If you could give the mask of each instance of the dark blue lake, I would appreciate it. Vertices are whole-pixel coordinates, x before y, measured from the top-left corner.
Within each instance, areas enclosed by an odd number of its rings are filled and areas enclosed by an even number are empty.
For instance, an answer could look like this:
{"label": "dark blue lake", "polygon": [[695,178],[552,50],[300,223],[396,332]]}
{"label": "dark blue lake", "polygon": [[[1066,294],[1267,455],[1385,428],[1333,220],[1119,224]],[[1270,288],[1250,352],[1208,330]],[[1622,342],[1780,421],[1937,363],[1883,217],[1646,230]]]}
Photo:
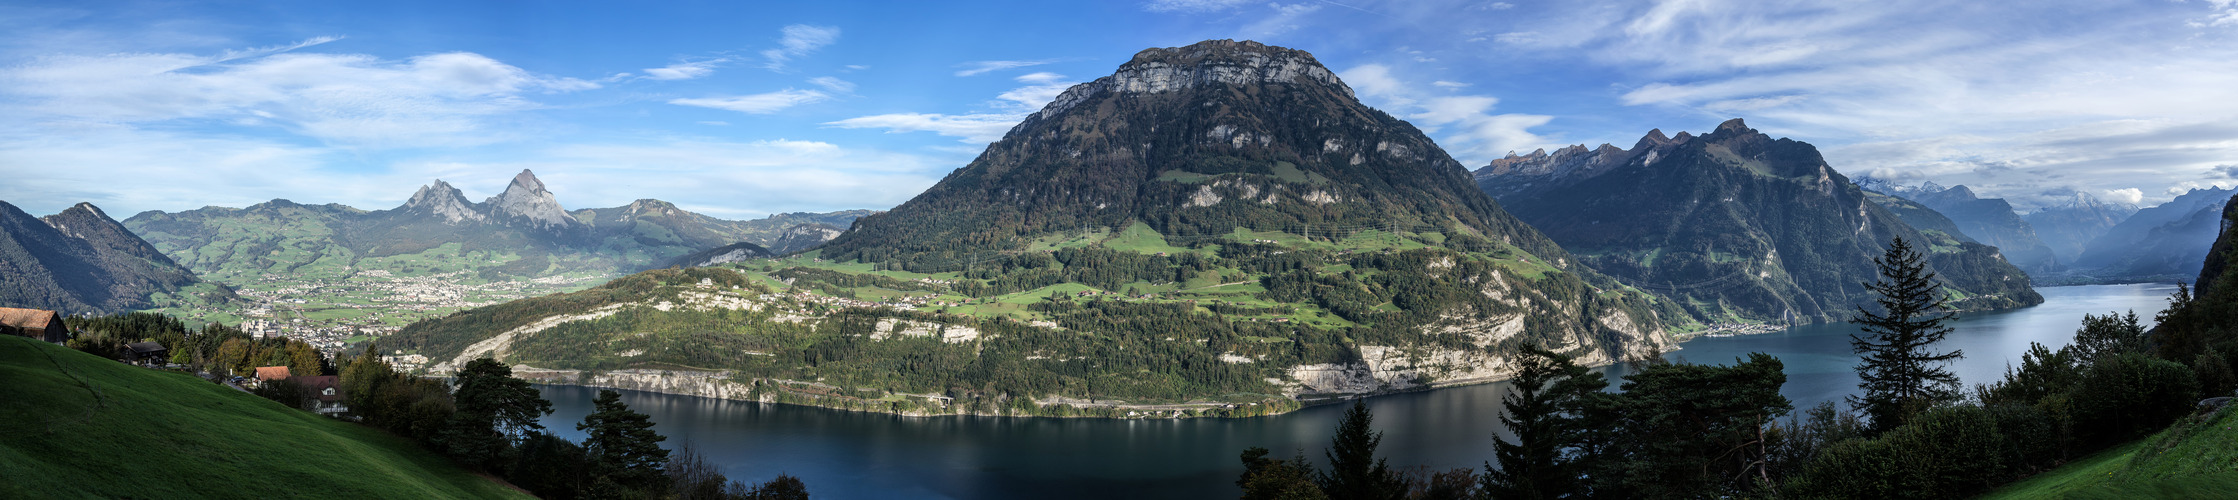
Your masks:
{"label": "dark blue lake", "polygon": [[[914,418],[625,391],[622,397],[632,408],[650,415],[671,448],[689,442],[732,479],[759,482],[783,472],[803,478],[816,498],[1233,498],[1242,449],[1260,445],[1285,456],[1295,449],[1318,461],[1343,408],[1338,405],[1315,407],[1275,417],[1229,420],[1141,421],[974,417]],[[2173,285],[2142,284],[2039,288],[2047,303],[2032,308],[1962,316],[1943,346],[1963,350],[1967,358],[1951,367],[1967,385],[1996,381],[2033,341],[2057,348],[2067,343],[2083,315],[2133,310],[2147,321],[2165,306]],[[1481,467],[1491,456],[1491,442],[1503,434],[1497,420],[1507,384],[1489,384],[1367,399],[1385,436],[1380,452],[1394,464],[1434,468]],[[1767,352],[1783,359],[1789,379],[1783,391],[1799,408],[1839,399],[1855,390],[1854,356],[1849,349],[1850,324],[1808,326],[1772,334],[1692,340],[1667,357],[1694,363],[1726,364],[1753,351]],[[545,385],[542,392],[559,410],[543,423],[569,440],[583,438],[573,427],[589,412],[596,389]],[[1614,378],[1627,371],[1625,365],[1603,368]]]}

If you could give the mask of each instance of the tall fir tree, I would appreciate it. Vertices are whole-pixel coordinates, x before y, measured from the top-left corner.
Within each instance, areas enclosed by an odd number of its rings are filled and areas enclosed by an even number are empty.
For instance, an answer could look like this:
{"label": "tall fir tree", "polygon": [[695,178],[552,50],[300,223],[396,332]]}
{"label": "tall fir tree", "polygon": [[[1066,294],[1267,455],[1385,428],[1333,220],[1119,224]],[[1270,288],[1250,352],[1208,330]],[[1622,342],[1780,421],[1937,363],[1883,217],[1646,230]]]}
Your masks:
{"label": "tall fir tree", "polygon": [[1948,297],[1935,279],[1936,274],[1926,269],[1923,256],[1901,237],[1894,239],[1882,257],[1874,260],[1882,280],[1865,286],[1876,295],[1880,313],[1859,307],[1854,322],[1866,335],[1851,334],[1853,352],[1863,357],[1857,367],[1863,396],[1847,396],[1848,403],[1870,419],[1871,431],[1876,434],[1897,428],[1914,415],[1959,397],[1957,377],[1942,366],[1963,356],[1963,351],[1935,352],[1933,347],[1953,331],[1945,324],[1953,316],[1943,309]]}
{"label": "tall fir tree", "polygon": [[529,432],[543,429],[536,419],[553,412],[551,404],[525,380],[513,377],[510,367],[487,357],[470,361],[458,372],[452,397],[456,409],[440,438],[452,455],[475,466],[493,470],[500,466],[513,445]]}
{"label": "tall fir tree", "polygon": [[1586,456],[1578,451],[1588,438],[1584,414],[1586,403],[1609,385],[1604,377],[1574,364],[1572,358],[1533,346],[1525,348],[1519,361],[1523,366],[1513,382],[1515,390],[1502,398],[1505,412],[1499,419],[1517,438],[1513,444],[1504,439],[1495,441],[1494,450],[1498,468],[1488,463],[1482,481],[1482,494],[1497,499],[1549,499],[1583,495],[1584,491],[1582,479]]}
{"label": "tall fir tree", "polygon": [[1330,466],[1330,471],[1317,474],[1316,481],[1329,498],[1343,500],[1397,500],[1405,497],[1408,488],[1403,478],[1389,468],[1385,460],[1374,457],[1383,433],[1372,429],[1373,415],[1363,402],[1356,400],[1354,405],[1347,410],[1326,453]]}
{"label": "tall fir tree", "polygon": [[620,490],[656,494],[663,493],[669,482],[663,471],[670,451],[658,447],[658,443],[667,439],[655,431],[648,415],[630,410],[627,404],[621,401],[616,391],[602,389],[594,401],[594,412],[576,427],[587,434],[584,444],[586,451],[592,458],[597,475],[593,485],[594,495],[620,494]]}

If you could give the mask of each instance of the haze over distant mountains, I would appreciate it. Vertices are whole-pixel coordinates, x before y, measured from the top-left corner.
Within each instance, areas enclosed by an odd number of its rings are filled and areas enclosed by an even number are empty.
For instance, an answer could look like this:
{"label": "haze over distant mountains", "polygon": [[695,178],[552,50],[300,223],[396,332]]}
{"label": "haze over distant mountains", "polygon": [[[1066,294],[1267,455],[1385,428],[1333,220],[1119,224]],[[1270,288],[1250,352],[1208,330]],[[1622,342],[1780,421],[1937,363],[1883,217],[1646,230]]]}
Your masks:
{"label": "haze over distant mountains", "polygon": [[2234,190],[2217,188],[2193,190],[2161,205],[2139,210],[2092,241],[2076,260],[2076,267],[2095,270],[2101,275],[2167,279],[2189,279],[2200,274],[2207,250],[2221,232],[2222,208],[2233,196]]}
{"label": "haze over distant mountains", "polygon": [[1978,198],[1970,188],[1962,185],[1944,188],[1930,182],[1917,187],[1903,188],[1872,182],[1859,182],[1861,188],[1873,189],[1921,203],[1947,217],[1969,238],[1998,248],[2008,261],[2033,274],[2051,273],[2063,270],[2068,260],[2060,259],[2040,238],[2037,230],[2017,213],[2008,202],[2000,198]]}
{"label": "haze over distant mountains", "polygon": [[468,271],[486,278],[531,278],[570,272],[609,273],[645,269],[685,254],[739,242],[784,243],[777,251],[793,251],[822,241],[797,238],[780,242],[790,226],[841,227],[868,211],[781,215],[755,221],[728,221],[690,212],[660,200],[642,199],[620,207],[568,211],[532,172],[524,170],[499,194],[478,203],[468,201],[458,189],[440,180],[418,189],[405,204],[389,210],[367,211],[335,204],[309,205],[279,199],[241,209],[212,207],[175,213],[148,211],[128,219],[123,223],[184,265],[216,276],[251,277],[267,273],[345,274],[360,269],[409,269],[428,272]]}
{"label": "haze over distant mountains", "polygon": [[51,309],[68,314],[108,314],[163,306],[223,304],[233,299],[233,292],[221,285],[205,282],[89,203],[79,203],[62,212],[38,219],[0,200],[0,307]]}
{"label": "haze over distant mountains", "polygon": [[1477,184],[1520,218],[1539,228],[1584,262],[1628,284],[1670,295],[1698,316],[1719,321],[1827,321],[1843,318],[1871,297],[1860,284],[1878,280],[1872,262],[1893,238],[1905,238],[1930,255],[1930,264],[1950,288],[1967,298],[1952,303],[1958,309],[1993,309],[2040,303],[2027,275],[2000,258],[1997,250],[1949,232],[1950,219],[1920,213],[1915,217],[1934,231],[1923,231],[1878,203],[1824,161],[1813,145],[1786,139],[1772,139],[1734,118],[1707,135],[1648,133],[1629,150],[1605,144],[1592,150],[1580,145],[1499,159],[1474,172]]}
{"label": "haze over distant mountains", "polygon": [[[1949,216],[1969,237],[1986,242],[2000,242],[2026,250],[2006,253],[2008,259],[2032,272],[2054,275],[2067,282],[2188,280],[2199,273],[2206,246],[2213,241],[2219,229],[2219,210],[2234,191],[2215,187],[2192,190],[2162,205],[2140,209],[2133,205],[2105,202],[2086,193],[2076,192],[2062,202],[2020,216],[2000,199],[1979,199],[1965,186],[1944,188],[1931,182],[1909,187],[1877,179],[1861,179],[1860,187],[1919,202]],[[2029,245],[2031,233],[2041,238],[2042,252]],[[2048,260],[2056,262],[2054,266],[2041,265]]]}

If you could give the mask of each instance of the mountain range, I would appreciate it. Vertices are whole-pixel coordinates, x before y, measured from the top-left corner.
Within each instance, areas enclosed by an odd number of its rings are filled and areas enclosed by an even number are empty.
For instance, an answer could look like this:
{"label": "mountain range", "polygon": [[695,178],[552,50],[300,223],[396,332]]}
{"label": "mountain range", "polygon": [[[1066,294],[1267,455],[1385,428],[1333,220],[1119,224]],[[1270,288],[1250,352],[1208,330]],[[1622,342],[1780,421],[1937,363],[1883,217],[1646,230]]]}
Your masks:
{"label": "mountain range", "polygon": [[1996,309],[2041,303],[2026,274],[2001,258],[1998,250],[1948,232],[1959,227],[1946,218],[1918,213],[1912,218],[1935,230],[1923,231],[1870,197],[1825,161],[1813,146],[1795,140],[1770,138],[1734,118],[1701,137],[1682,132],[1673,137],[1652,129],[1630,149],[1605,144],[1591,150],[1582,145],[1497,159],[1473,173],[1478,186],[1521,219],[1542,230],[1587,265],[1631,285],[1669,295],[1695,315],[1715,322],[1817,322],[1843,319],[1872,298],[1862,284],[1878,280],[1873,261],[1895,237],[1911,241],[1930,254],[1929,261],[1960,310]]}
{"label": "mountain range", "polygon": [[[943,181],[890,211],[865,217],[818,249],[783,259],[640,273],[592,290],[522,300],[413,324],[377,347],[428,355],[437,374],[485,354],[557,381],[916,414],[1248,415],[1294,408],[1301,401],[1496,380],[1513,376],[1512,353],[1527,345],[1555,349],[1593,365],[1656,358],[1675,343],[1667,332],[1695,322],[1675,305],[1597,274],[1476,189],[1464,168],[1412,125],[1359,103],[1350,87],[1303,50],[1220,40],[1141,51],[1109,76],[1071,87]],[[697,366],[707,371],[653,374],[637,368]]]}
{"label": "mountain range", "polygon": [[619,207],[568,211],[532,172],[525,170],[516,175],[503,192],[479,203],[469,202],[459,190],[440,179],[417,190],[405,204],[389,210],[367,211],[337,204],[307,205],[278,199],[243,209],[211,207],[175,213],[147,211],[125,220],[123,224],[187,267],[220,279],[251,280],[268,273],[333,277],[368,270],[419,273],[469,272],[486,279],[536,278],[564,273],[602,274],[646,269],[690,253],[739,242],[781,244],[776,251],[791,251],[822,242],[814,238],[786,237],[788,229],[806,225],[805,231],[844,226],[868,211],[781,215],[754,221],[723,220],[684,210],[664,201],[644,199]]}
{"label": "mountain range", "polygon": [[1976,241],[1996,247],[2008,261],[2030,273],[2048,273],[2060,271],[2065,267],[2051,250],[2039,237],[2033,226],[2021,217],[2006,200],[1999,198],[1979,198],[1963,184],[1938,191],[1923,189],[1905,196],[1944,215],[1954,222],[1962,232]]}
{"label": "mountain range", "polygon": [[206,306],[231,302],[234,293],[224,286],[204,281],[89,203],[79,203],[59,213],[38,219],[0,200],[0,306],[57,310],[66,314],[107,314],[174,305]]}
{"label": "mountain range", "polygon": [[2072,264],[2078,260],[2090,243],[2138,211],[2139,207],[2132,204],[2105,202],[2087,193],[2077,192],[2059,203],[2043,207],[2027,214],[2024,218],[2031,225],[2060,262]]}
{"label": "mountain range", "polygon": [[2139,210],[2092,241],[2075,261],[2075,267],[2087,269],[2098,275],[2139,279],[2190,279],[2199,274],[2208,249],[2222,230],[2222,209],[2233,196],[2234,190],[2217,188],[2191,190],[2162,205]]}

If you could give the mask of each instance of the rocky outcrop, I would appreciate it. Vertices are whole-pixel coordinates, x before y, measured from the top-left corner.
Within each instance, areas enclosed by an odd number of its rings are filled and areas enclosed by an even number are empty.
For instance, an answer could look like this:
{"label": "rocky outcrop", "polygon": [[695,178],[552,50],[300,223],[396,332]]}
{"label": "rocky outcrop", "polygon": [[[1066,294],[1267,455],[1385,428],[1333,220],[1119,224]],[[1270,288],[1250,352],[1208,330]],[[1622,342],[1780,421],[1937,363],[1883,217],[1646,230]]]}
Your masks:
{"label": "rocky outcrop", "polygon": [[1250,41],[1216,40],[1180,47],[1147,49],[1137,54],[1112,75],[1068,89],[1033,117],[1044,118],[1058,114],[1098,94],[1107,92],[1126,93],[1166,93],[1217,83],[1244,85],[1264,83],[1296,83],[1306,80],[1342,87],[1345,97],[1353,97],[1352,91],[1307,52],[1279,47],[1273,47]]}
{"label": "rocky outcrop", "polygon": [[486,216],[471,206],[459,190],[439,179],[417,190],[400,210],[417,213],[437,218],[448,224],[457,225],[465,222],[486,220]]}
{"label": "rocky outcrop", "polygon": [[504,192],[485,201],[492,215],[499,217],[516,217],[539,229],[551,230],[575,227],[580,223],[566,213],[555,197],[531,171],[525,169],[515,176]]}

